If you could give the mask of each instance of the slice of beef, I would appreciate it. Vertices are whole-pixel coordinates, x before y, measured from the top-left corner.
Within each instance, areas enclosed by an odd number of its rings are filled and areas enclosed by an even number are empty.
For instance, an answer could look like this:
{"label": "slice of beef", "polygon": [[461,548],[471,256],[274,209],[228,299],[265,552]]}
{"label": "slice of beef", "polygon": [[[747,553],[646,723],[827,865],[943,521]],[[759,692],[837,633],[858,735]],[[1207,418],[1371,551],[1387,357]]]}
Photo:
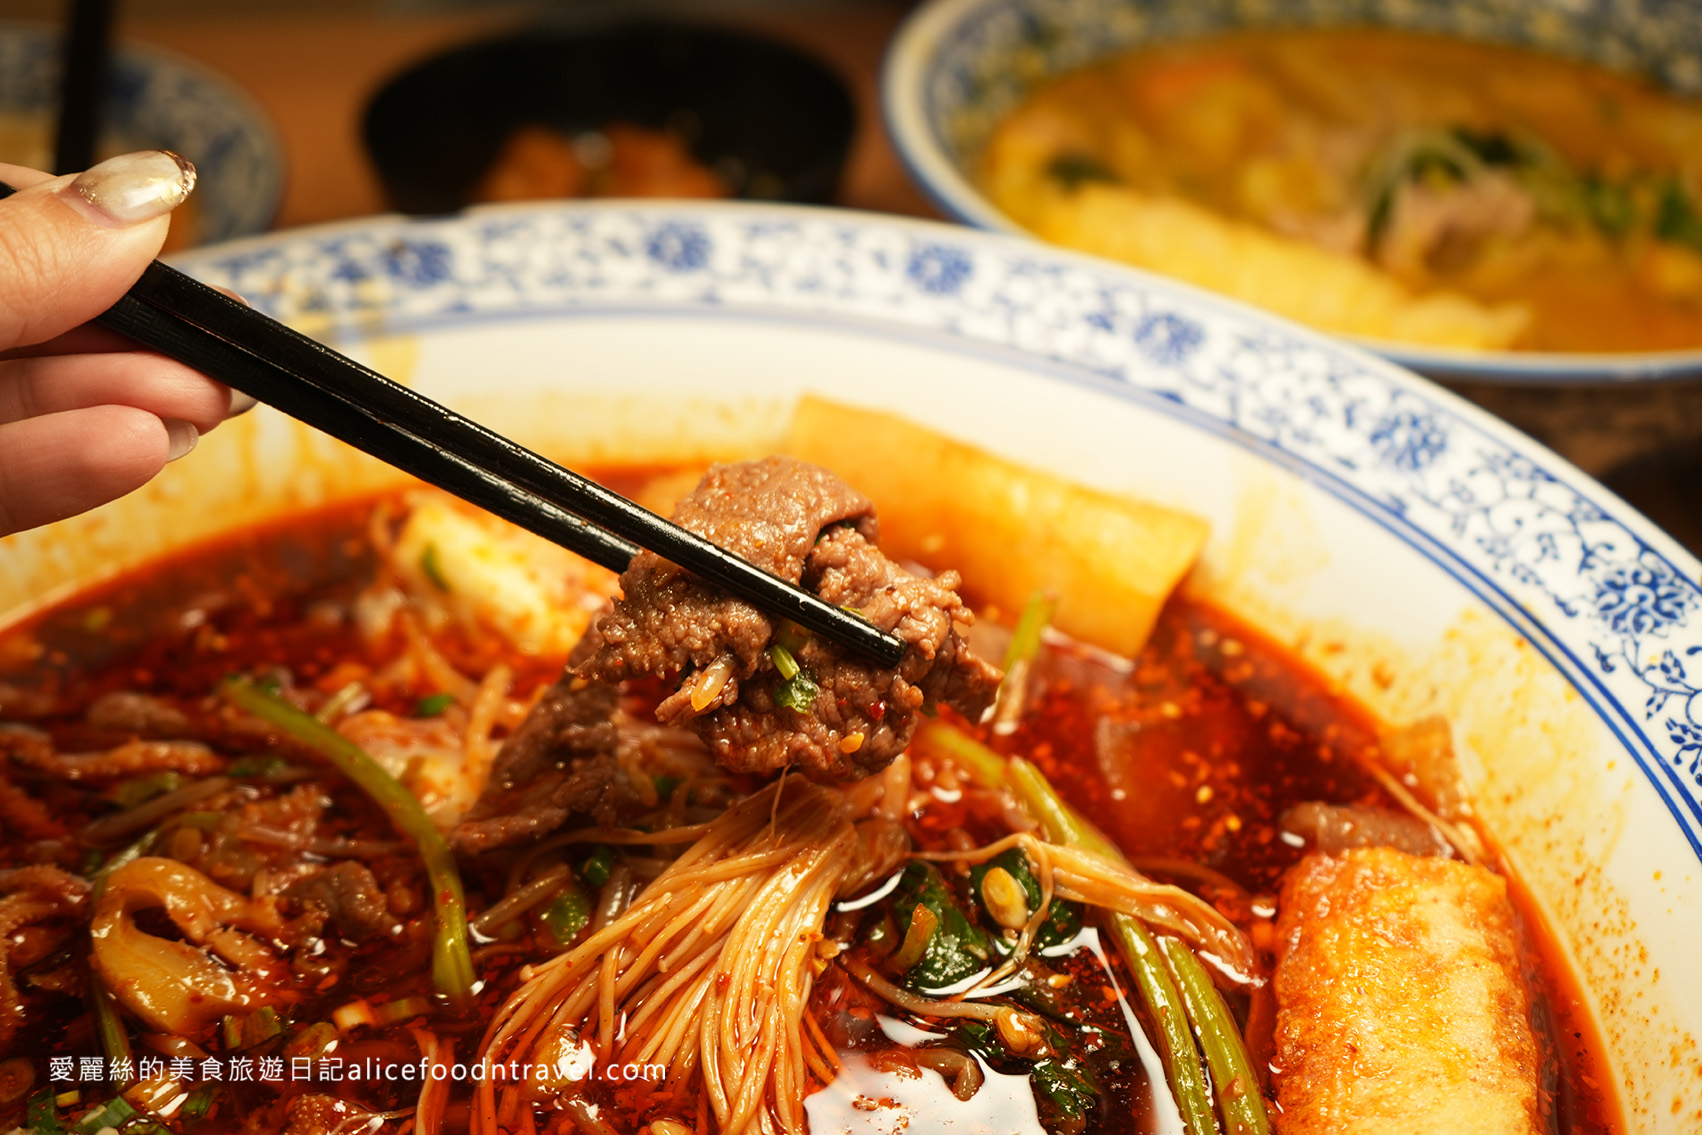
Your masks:
{"label": "slice of beef", "polygon": [[[909,647],[896,670],[880,670],[791,625],[778,627],[759,610],[644,552],[622,576],[623,596],[597,624],[602,643],[577,672],[590,679],[613,683],[646,675],[681,684],[657,709],[660,721],[695,728],[725,768],[764,772],[797,763],[819,780],[854,780],[881,769],[908,744],[923,708],[945,702],[974,717],[991,703],[1001,674],[970,651],[955,626],[973,618],[956,593],[957,575],[917,576],[888,561],[875,545],[879,527],[870,502],[823,469],[788,458],[772,457],[761,461],[713,467],[674,512],[674,521],[782,578],[814,591],[830,603],[855,609],[877,627],[898,635]],[[776,667],[776,636],[816,690],[787,679]]]}
{"label": "slice of beef", "polygon": [[343,861],[294,883],[284,891],[284,896],[295,901],[303,908],[315,911],[331,926],[339,937],[355,941],[366,941],[388,936],[397,925],[389,912],[386,896],[370,870],[365,865],[351,861]]}
{"label": "slice of beef", "polygon": [[617,735],[612,720],[618,693],[612,686],[589,682],[568,673],[550,689],[501,748],[482,793],[455,832],[454,841],[461,850],[473,854],[540,836],[562,825],[573,815],[586,815],[601,824],[614,824],[618,809],[633,798],[630,787],[615,757]]}
{"label": "slice of beef", "polygon": [[164,699],[131,691],[112,691],[97,698],[87,709],[85,719],[88,724],[98,729],[150,739],[170,739],[192,737],[192,723],[187,714]]}

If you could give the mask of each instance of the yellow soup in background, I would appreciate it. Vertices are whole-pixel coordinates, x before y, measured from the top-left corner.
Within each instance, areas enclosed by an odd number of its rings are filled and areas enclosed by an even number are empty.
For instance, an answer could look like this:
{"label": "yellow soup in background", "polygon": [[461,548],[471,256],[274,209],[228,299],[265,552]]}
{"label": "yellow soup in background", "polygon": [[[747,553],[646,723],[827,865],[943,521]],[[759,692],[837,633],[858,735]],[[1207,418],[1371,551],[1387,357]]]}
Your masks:
{"label": "yellow soup in background", "polygon": [[1569,352],[1668,350],[1702,346],[1702,106],[1605,70],[1524,51],[1407,33],[1357,29],[1238,33],[1137,50],[1045,84],[998,126],[980,159],[980,182],[997,207],[1044,239],[1187,279],[1332,332],[1429,346]]}

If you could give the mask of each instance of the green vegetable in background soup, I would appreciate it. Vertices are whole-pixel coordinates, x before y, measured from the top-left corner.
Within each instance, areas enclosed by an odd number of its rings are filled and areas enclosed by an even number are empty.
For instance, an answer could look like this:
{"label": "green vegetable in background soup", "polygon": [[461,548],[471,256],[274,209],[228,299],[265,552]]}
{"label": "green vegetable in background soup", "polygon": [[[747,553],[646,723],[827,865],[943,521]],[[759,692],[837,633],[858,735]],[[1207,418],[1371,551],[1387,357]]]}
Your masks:
{"label": "green vegetable in background soup", "polygon": [[1655,236],[1665,241],[1702,249],[1702,221],[1683,186],[1675,180],[1669,180],[1663,187],[1654,226]]}

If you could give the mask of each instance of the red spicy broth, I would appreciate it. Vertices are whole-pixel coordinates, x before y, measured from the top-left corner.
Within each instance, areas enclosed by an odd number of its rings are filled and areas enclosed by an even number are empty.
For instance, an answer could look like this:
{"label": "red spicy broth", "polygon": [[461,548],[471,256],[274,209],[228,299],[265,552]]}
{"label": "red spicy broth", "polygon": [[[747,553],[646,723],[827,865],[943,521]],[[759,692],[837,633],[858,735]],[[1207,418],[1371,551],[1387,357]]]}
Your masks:
{"label": "red spicy broth", "polygon": [[[1178,597],[1167,606],[1151,643],[1127,669],[1066,643],[1048,646],[1037,667],[1034,704],[1015,734],[1002,737],[956,722],[998,749],[1031,757],[1066,796],[1152,873],[1200,892],[1247,930],[1270,967],[1271,906],[1212,886],[1211,871],[1253,896],[1271,896],[1302,851],[1283,839],[1276,821],[1290,805],[1310,800],[1392,806],[1360,763],[1376,754],[1378,723],[1271,641],[1209,605]],[[347,605],[377,568],[367,533],[372,502],[361,502],[233,535],[91,589],[0,635],[0,719],[43,729],[66,751],[94,749],[124,740],[86,725],[82,712],[96,697],[114,690],[147,690],[194,714],[218,712],[209,692],[227,675],[283,666],[296,682],[331,691],[374,661],[347,618]],[[1555,1074],[1545,1102],[1557,1131],[1617,1132],[1616,1103],[1592,1021],[1533,908],[1515,885],[1529,945],[1529,972]],[[73,981],[82,947],[38,935],[13,946],[27,1018],[0,1060],[27,1054],[39,1090],[50,1056],[80,1057],[101,1050],[85,1003],[34,980],[55,973]],[[321,1021],[357,996],[429,993],[429,936],[413,930],[382,948],[329,941],[309,966],[312,989],[287,1010],[292,1029]],[[545,956],[493,943],[474,956],[484,987],[474,1008],[430,1022],[463,1056],[475,1052],[486,1021],[515,987],[520,966]],[[173,1121],[187,1135],[233,1129],[238,1116],[248,1116],[258,1130],[281,1130],[284,1104],[304,1087],[287,1082],[223,1084],[200,1114]],[[837,1047],[891,1055],[899,1048],[870,1030],[874,1004],[832,967],[817,985],[811,1012]],[[1148,1089],[1138,1061],[1128,1060],[1087,1130],[1113,1135],[1145,1131]],[[1058,963],[1061,986],[1083,991],[1079,1019],[1108,1033],[1119,1025],[1115,999],[1096,960],[1081,952]],[[367,858],[398,918],[422,924],[424,876],[410,850]],[[393,836],[378,808],[326,775],[331,830],[348,839],[390,840]],[[978,827],[974,801],[934,791],[935,802],[908,825],[922,846],[945,846],[955,828]],[[64,830],[73,831],[111,805],[83,790],[23,778]],[[418,1085],[380,1080],[334,1084],[335,1096],[380,1112],[409,1107]],[[343,1055],[393,1061],[420,1059],[404,1022],[366,1032]],[[534,694],[556,679],[561,660],[507,656],[518,698]],[[618,1115],[650,1106],[655,1092],[644,1085],[620,1085],[592,1093]],[[496,660],[497,644],[462,638],[445,647],[454,660],[474,673]],[[29,861],[40,837],[9,821],[0,852],[7,867]],[[466,872],[474,911],[502,894],[502,880]],[[465,1127],[469,1083],[452,1088],[446,1129]],[[0,1105],[0,1130],[24,1121],[27,1093]],[[634,469],[604,479],[623,492],[637,489],[649,472]],[[924,790],[949,773],[918,759],[917,782]],[[1129,982],[1113,950],[1109,962],[1123,989]],[[1252,1006],[1242,997],[1232,1007],[1245,1022]],[[412,699],[397,696],[390,710],[407,713]],[[300,1037],[286,1029],[276,1054]],[[1192,875],[1175,860],[1209,869]]]}

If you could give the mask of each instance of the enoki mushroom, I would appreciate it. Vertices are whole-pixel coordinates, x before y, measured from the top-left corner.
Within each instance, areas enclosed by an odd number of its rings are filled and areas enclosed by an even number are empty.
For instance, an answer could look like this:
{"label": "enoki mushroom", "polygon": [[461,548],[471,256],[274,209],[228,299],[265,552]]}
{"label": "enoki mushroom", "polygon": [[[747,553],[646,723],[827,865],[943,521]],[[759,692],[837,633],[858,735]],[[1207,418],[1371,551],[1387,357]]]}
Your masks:
{"label": "enoki mushroom", "polygon": [[802,1107],[812,1068],[832,1067],[832,1057],[804,1024],[826,912],[857,859],[858,839],[842,796],[793,777],[746,798],[723,814],[618,916],[560,957],[528,971],[526,982],[499,1011],[483,1043],[487,1065],[524,1065],[525,1084],[502,1091],[500,1111],[494,1074],[483,1079],[474,1104],[473,1129],[479,1135],[524,1129],[519,1108],[550,1102],[566,1107],[584,1102],[574,1068],[591,1054],[599,1067],[610,1061],[665,1065],[674,1099],[705,1098],[722,1135],[807,1130]]}
{"label": "enoki mushroom", "polygon": [[1023,958],[1054,896],[1134,916],[1152,928],[1173,934],[1218,964],[1219,971],[1243,984],[1257,969],[1253,948],[1241,931],[1213,906],[1182,888],[1149,880],[1120,863],[1087,850],[1044,842],[1028,834],[1016,834],[981,848],[960,852],[923,853],[917,857],[939,861],[983,862],[1011,847],[1020,847],[1036,866],[1044,900],[1024,929],[1010,960],[978,985],[990,985],[1008,975]]}

